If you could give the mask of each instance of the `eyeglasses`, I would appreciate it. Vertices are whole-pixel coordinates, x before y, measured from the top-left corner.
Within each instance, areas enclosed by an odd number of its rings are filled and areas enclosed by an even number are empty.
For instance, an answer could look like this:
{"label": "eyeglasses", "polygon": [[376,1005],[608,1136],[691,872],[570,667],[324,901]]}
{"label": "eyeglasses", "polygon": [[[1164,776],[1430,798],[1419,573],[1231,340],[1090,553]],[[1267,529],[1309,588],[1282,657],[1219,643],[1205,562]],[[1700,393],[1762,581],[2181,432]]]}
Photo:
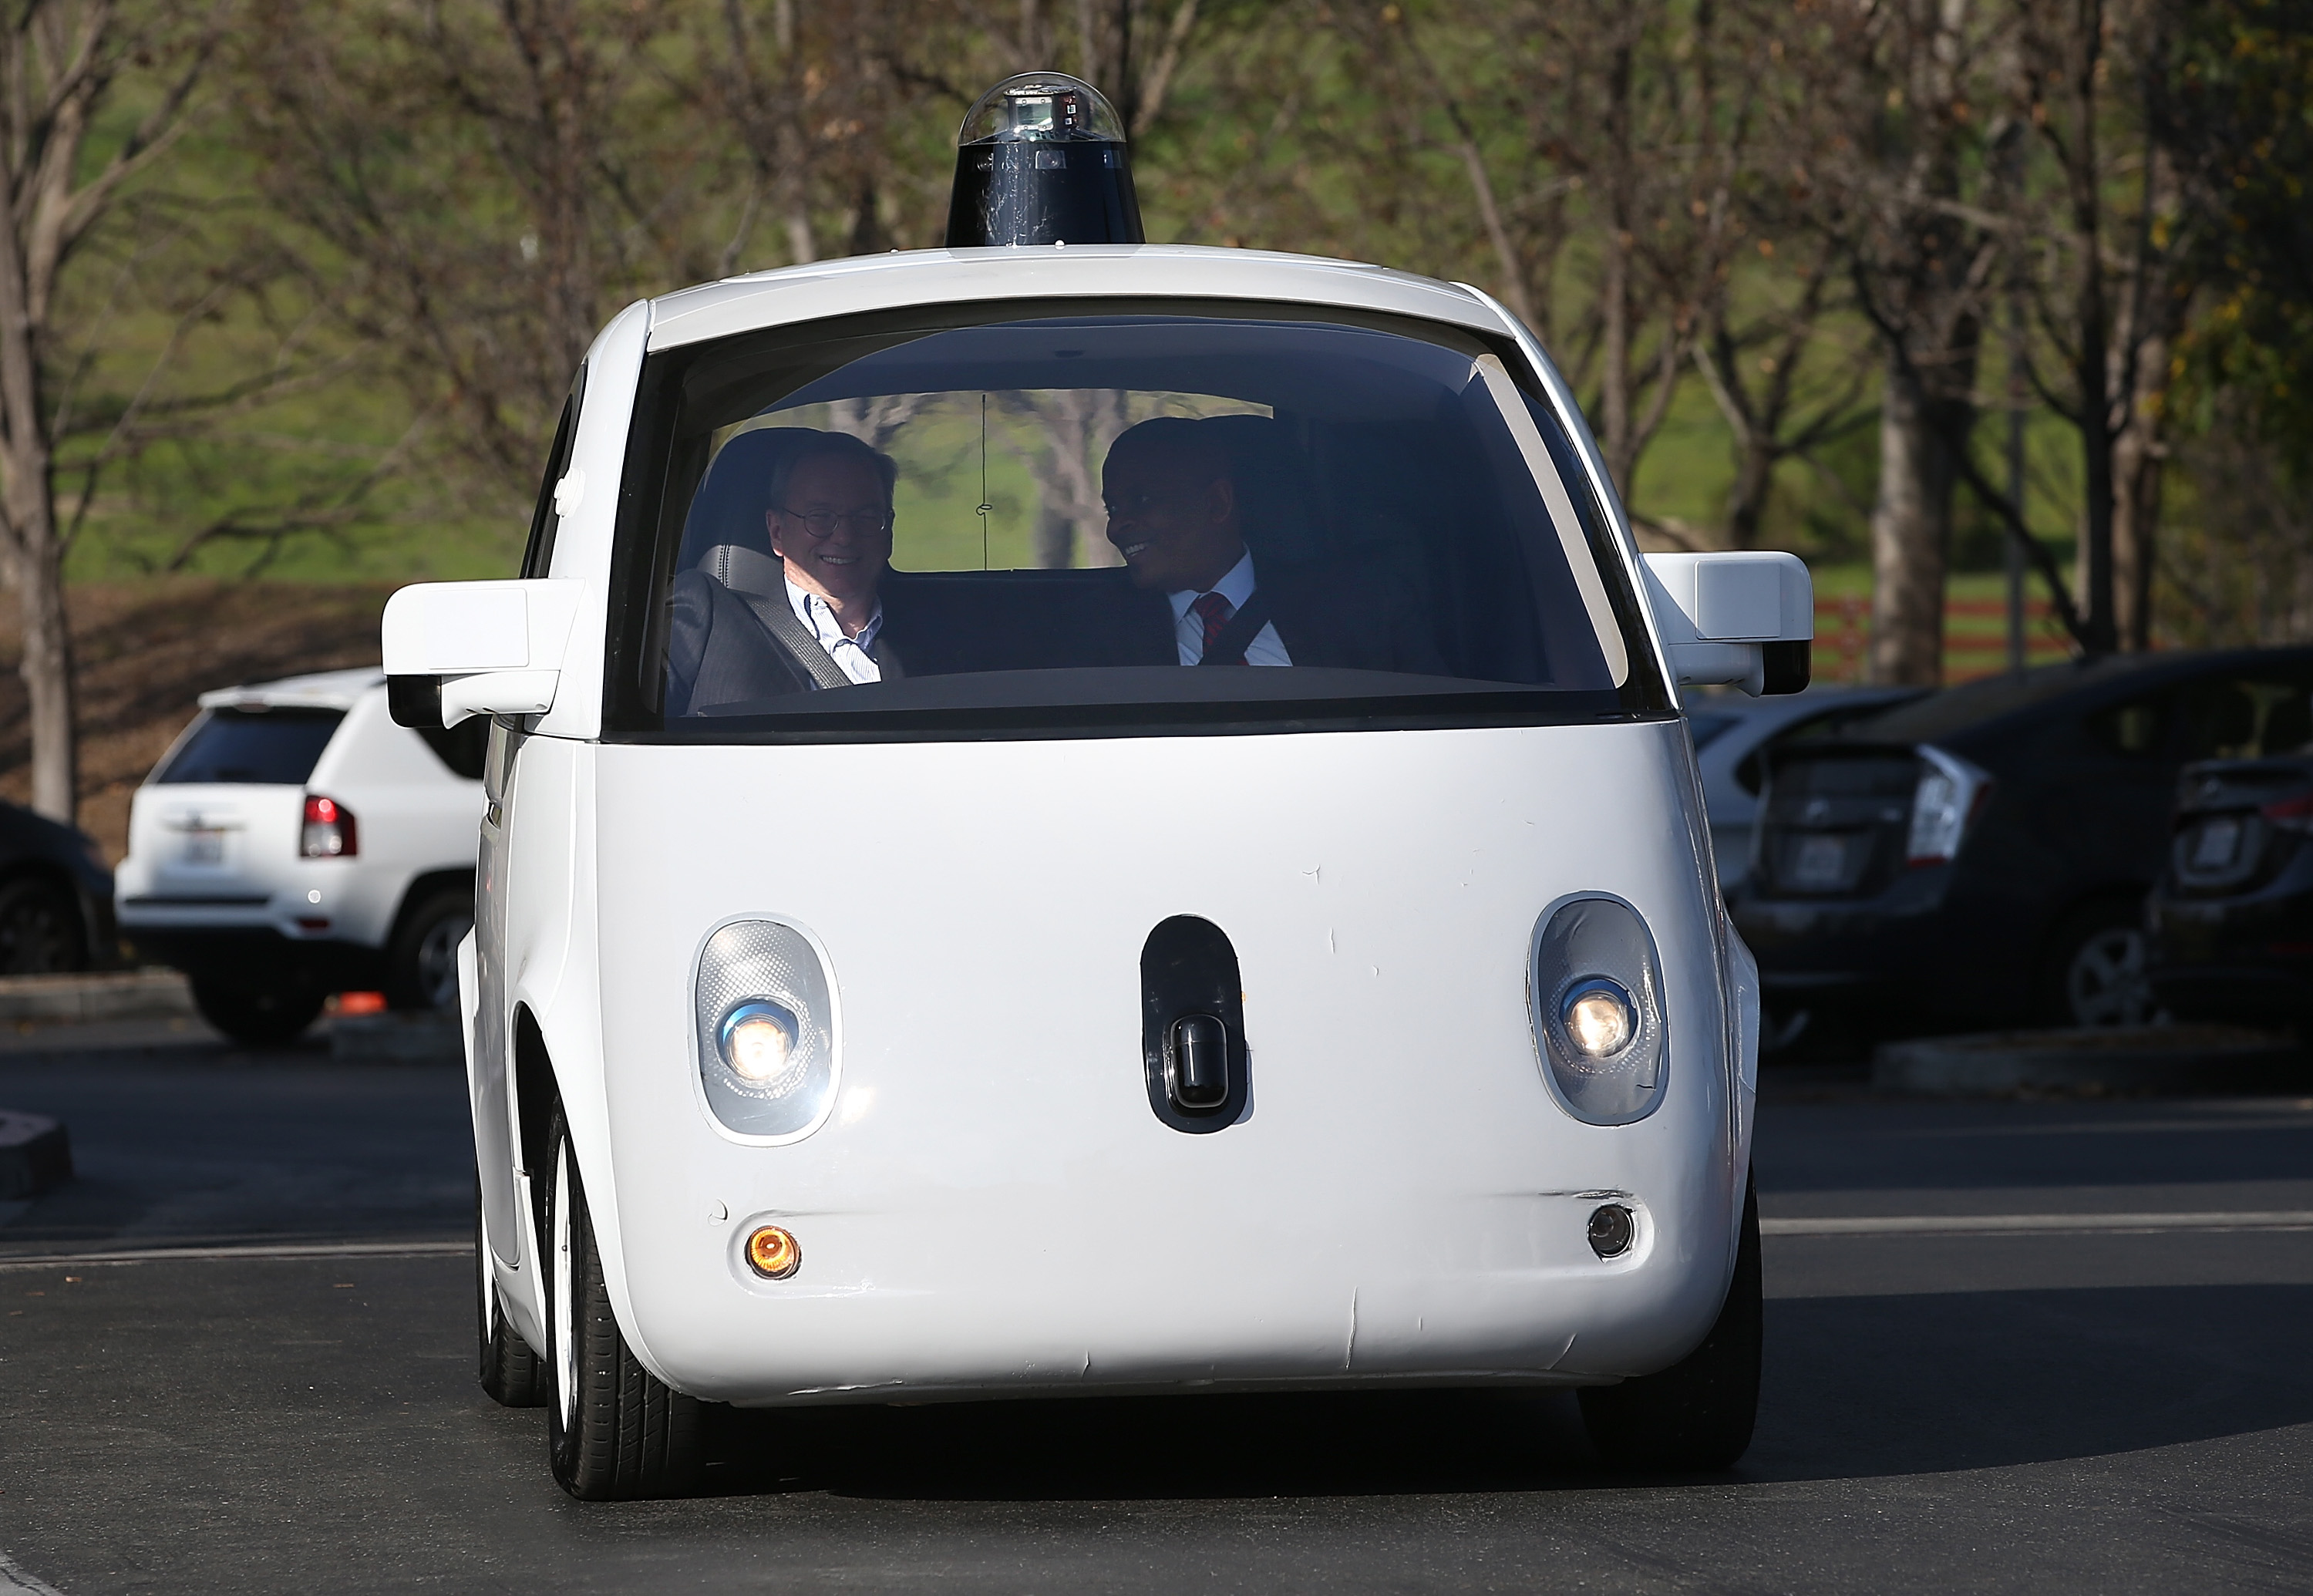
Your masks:
{"label": "eyeglasses", "polygon": [[1182,496],[1174,493],[1148,490],[1104,499],[1104,505],[1110,520],[1143,518],[1154,510],[1181,503]]}
{"label": "eyeglasses", "polygon": [[805,525],[814,537],[823,540],[836,535],[840,528],[847,525],[860,535],[878,535],[890,530],[893,518],[891,511],[839,513],[830,511],[801,512],[784,507],[778,507],[779,515]]}

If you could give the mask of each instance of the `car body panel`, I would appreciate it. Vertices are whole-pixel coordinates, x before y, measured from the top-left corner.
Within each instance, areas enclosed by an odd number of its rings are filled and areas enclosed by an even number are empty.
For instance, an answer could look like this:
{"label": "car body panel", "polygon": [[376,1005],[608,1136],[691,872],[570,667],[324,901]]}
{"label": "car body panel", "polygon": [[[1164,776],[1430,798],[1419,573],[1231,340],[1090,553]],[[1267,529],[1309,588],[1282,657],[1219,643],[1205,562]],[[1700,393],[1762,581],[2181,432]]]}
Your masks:
{"label": "car body panel", "polygon": [[[920,749],[602,748],[599,920],[619,928],[620,978],[602,987],[607,1148],[582,1157],[597,1212],[615,1203],[630,1336],[671,1384],[751,1401],[803,1400],[887,1380],[915,1389],[1272,1378],[1496,1368],[1588,1377],[1660,1366],[1688,1348],[1715,1314],[1740,1195],[1724,997],[1698,857],[1677,810],[1684,736],[1663,725],[1600,728],[945,746],[943,814],[929,815],[906,777]],[[690,958],[708,929],[735,913],[773,913],[813,930],[831,957],[846,1027],[844,1093],[827,1128],[787,1148],[742,1147],[719,1132],[691,1089]],[[1538,913],[1573,890],[1610,890],[1639,907],[1661,943],[1674,1054],[1667,1100],[1639,1126],[1586,1127],[1556,1107],[1540,1073],[1526,1007],[1525,961]],[[1243,966],[1254,1100],[1247,1119],[1218,1136],[1180,1137],[1148,1113],[1139,1054],[1138,955],[1150,927],[1185,912],[1226,930]],[[672,790],[770,790],[804,762],[849,798],[835,837],[785,847],[753,812],[680,828],[650,824]],[[803,1285],[771,1292],[747,1280],[731,1248],[750,1216],[783,1215],[813,1260]],[[1581,1239],[1598,1190],[1636,1192],[1651,1241],[1637,1257],[1603,1265]],[[1571,754],[1626,798],[1614,816],[1547,771]],[[1464,794],[1508,761],[1538,779],[1471,816]],[[866,865],[901,893],[856,891]],[[1024,1358],[1005,1326],[1041,1326]],[[1194,1272],[1194,1302],[1181,1301],[1174,1270]],[[1344,1339],[1357,1298],[1362,1355]]]}

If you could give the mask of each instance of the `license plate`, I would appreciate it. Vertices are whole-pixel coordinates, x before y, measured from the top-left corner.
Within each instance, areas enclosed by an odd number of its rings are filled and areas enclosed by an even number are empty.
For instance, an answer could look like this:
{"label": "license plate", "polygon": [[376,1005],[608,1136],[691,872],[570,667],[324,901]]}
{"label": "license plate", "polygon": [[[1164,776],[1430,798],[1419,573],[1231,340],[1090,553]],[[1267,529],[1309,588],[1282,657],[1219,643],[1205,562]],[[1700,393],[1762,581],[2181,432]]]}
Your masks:
{"label": "license plate", "polygon": [[2216,818],[2203,823],[2195,837],[2191,854],[2192,866],[2196,869],[2210,870],[2224,868],[2233,863],[2239,845],[2241,827],[2238,819]]}
{"label": "license plate", "polygon": [[182,862],[189,865],[215,865],[223,862],[224,833],[221,830],[198,829],[185,833],[181,856]]}
{"label": "license plate", "polygon": [[1845,886],[1850,840],[1837,835],[1818,835],[1801,838],[1793,862],[1792,885],[1801,889],[1832,889]]}

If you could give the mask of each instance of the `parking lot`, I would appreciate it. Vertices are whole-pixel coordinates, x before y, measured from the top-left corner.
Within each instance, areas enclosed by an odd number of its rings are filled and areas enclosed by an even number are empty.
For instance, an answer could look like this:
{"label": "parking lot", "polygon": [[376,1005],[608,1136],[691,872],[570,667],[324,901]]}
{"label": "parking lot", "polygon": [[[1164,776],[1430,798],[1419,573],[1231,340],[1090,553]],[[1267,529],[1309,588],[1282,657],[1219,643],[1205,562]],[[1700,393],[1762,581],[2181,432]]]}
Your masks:
{"label": "parking lot", "polygon": [[472,1378],[468,1111],[453,1068],[335,1064],[322,1042],[272,1056],[238,1053],[183,1020],[60,1027],[8,1037],[0,1054],[0,1101],[70,1122],[80,1178],[38,1202],[0,1210],[0,1592],[404,1591],[888,1590],[2273,1591],[2313,1588],[2313,1379],[2303,1355],[2313,1292],[2313,1101],[2280,1098],[1937,1102],[1878,1098],[1837,1065],[1767,1078],[1756,1166],[1766,1223],[1767,1369],[1757,1441],[1727,1476],[1640,1483],[1603,1471],[1566,1398],[1454,1393],[1067,1401],[719,1415],[708,1495],[688,1503],[580,1505],[548,1476],[541,1413],[493,1407]]}

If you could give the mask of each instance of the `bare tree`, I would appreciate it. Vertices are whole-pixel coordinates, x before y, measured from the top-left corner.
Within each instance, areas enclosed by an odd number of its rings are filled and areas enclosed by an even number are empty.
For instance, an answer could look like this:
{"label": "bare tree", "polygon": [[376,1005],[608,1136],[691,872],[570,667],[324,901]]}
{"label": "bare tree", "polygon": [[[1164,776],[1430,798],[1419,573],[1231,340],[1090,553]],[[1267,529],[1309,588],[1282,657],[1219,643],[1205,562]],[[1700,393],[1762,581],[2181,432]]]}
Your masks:
{"label": "bare tree", "polygon": [[2162,461],[2167,457],[2160,399],[2168,383],[2169,349],[2184,327],[2196,230],[2184,215],[2171,153],[2161,144],[2152,106],[2168,66],[2166,7],[2139,0],[2040,0],[2024,7],[2012,91],[2015,116],[2036,129],[2054,172],[2049,193],[2022,185],[2013,223],[2019,248],[2040,269],[2028,275],[2040,341],[2053,352],[2057,380],[2030,362],[2030,376],[2044,403],[2079,431],[2082,463],[2079,596],[2088,648],[2149,648]]}
{"label": "bare tree", "polygon": [[[166,6],[128,6],[107,0],[29,0],[13,9],[0,39],[0,102],[6,120],[0,142],[0,177],[8,198],[7,227],[0,246],[0,555],[21,606],[32,761],[32,806],[40,813],[69,823],[77,808],[74,683],[61,571],[65,542],[57,515],[55,412],[60,331],[56,322],[63,278],[129,183],[159,158],[180,131],[219,35],[218,17],[186,17]],[[129,75],[145,78],[141,112],[109,117]],[[159,74],[141,63],[169,62]]]}
{"label": "bare tree", "polygon": [[1886,683],[1933,684],[1941,679],[1944,600],[1955,490],[1974,469],[1966,451],[1977,412],[1974,387],[1986,313],[2005,249],[1986,190],[1998,177],[1985,147],[1997,75],[2011,48],[2010,19],[1976,0],[1891,0],[1869,6],[1814,8],[1794,57],[1814,129],[1815,157],[1793,172],[1818,222],[1844,256],[1856,304],[1878,332],[1882,348],[1879,481],[1870,520],[1874,582],[1870,674]]}
{"label": "bare tree", "polygon": [[370,0],[332,9],[257,0],[235,59],[242,85],[244,137],[263,163],[268,196],[292,224],[347,334],[375,348],[420,412],[445,418],[435,434],[473,468],[483,496],[511,509],[530,481],[565,391],[594,334],[620,300],[712,276],[717,259],[699,216],[726,188],[723,141],[703,138],[651,57],[670,37],[674,17],[660,0],[515,0],[411,7]]}
{"label": "bare tree", "polygon": [[[1829,242],[1800,234],[1796,245],[1812,255],[1790,295],[1737,321],[1726,284],[1704,303],[1702,331],[1693,346],[1693,359],[1728,428],[1735,467],[1716,541],[1733,548],[1755,548],[1762,537],[1777,470],[1787,459],[1806,459],[1869,419],[1858,405],[1870,370],[1856,351],[1825,331],[1825,322],[1840,287],[1839,257]],[[1772,259],[1776,248],[1773,239],[1762,237],[1759,246]]]}

